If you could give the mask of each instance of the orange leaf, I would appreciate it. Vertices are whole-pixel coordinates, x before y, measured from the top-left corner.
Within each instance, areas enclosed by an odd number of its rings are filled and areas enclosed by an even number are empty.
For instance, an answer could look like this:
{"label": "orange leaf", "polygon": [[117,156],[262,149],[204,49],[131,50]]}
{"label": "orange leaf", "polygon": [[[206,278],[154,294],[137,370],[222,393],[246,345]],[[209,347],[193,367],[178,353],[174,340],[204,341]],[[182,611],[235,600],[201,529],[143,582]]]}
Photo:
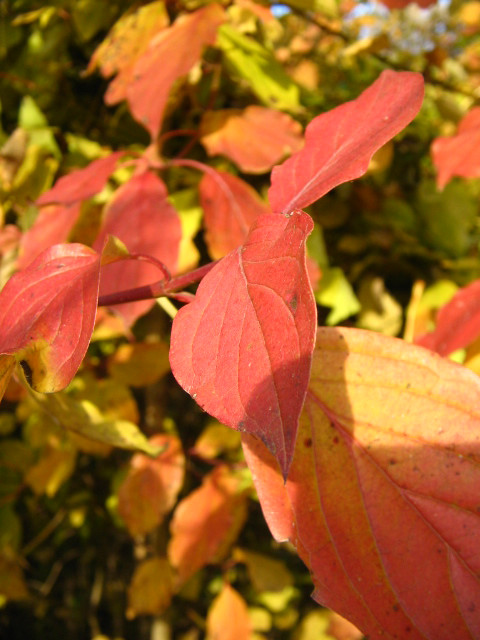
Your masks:
{"label": "orange leaf", "polygon": [[248,173],[263,173],[268,171],[286,156],[299,150],[303,145],[302,129],[299,123],[286,114],[275,110],[259,106],[250,106],[243,110],[237,109],[228,109],[206,112],[202,119],[200,130],[201,140],[209,155],[224,155],[236,163],[241,170]]}
{"label": "orange leaf", "polygon": [[467,178],[480,178],[480,107],[476,107],[470,110],[459,124],[456,136],[438,138],[433,142],[431,150],[434,164],[438,171],[437,182],[438,187],[442,188],[455,176]]}
{"label": "orange leaf", "polygon": [[211,170],[201,180],[199,190],[201,205],[204,211],[204,221],[206,229],[205,238],[209,252],[213,259],[220,259],[244,243],[251,225],[259,216],[270,212],[269,206],[260,198],[258,194],[249,184],[227,172]]}
{"label": "orange leaf", "polygon": [[139,615],[157,615],[163,612],[170,604],[172,593],[172,579],[170,567],[166,558],[152,557],[142,562],[136,569],[128,589],[128,605],[126,616],[129,620]]}
{"label": "orange leaf", "polygon": [[221,465],[205,477],[201,486],[181,501],[175,510],[171,525],[171,537],[168,549],[168,556],[172,565],[177,571],[179,584],[182,584],[198,570],[210,562],[217,561],[223,557],[240,532],[246,517],[246,493],[241,488],[241,478],[230,471],[225,465]]}
{"label": "orange leaf", "polygon": [[[285,488],[279,470],[274,478],[274,459],[258,441],[245,437],[246,451],[268,524],[276,538],[290,538],[314,575],[315,599],[349,619],[373,639],[403,638],[414,640],[473,640],[480,631],[480,425],[480,381],[473,373],[421,348],[382,335],[354,329],[325,328],[318,331],[310,384],[289,477]],[[261,470],[264,464],[270,465],[268,475]]]}
{"label": "orange leaf", "polygon": [[61,244],[48,248],[25,269],[15,274],[6,284],[0,295],[0,354],[14,355],[22,364],[26,377],[36,391],[51,392],[61,390],[72,380],[84,357],[92,334],[97,304],[100,263],[100,255],[91,249],[79,244]]}
{"label": "orange leaf", "polygon": [[153,446],[164,447],[162,453],[154,459],[143,454],[135,454],[132,458],[129,471],[119,490],[118,510],[132,536],[142,535],[149,532],[159,525],[163,518],[174,505],[183,482],[185,461],[180,441],[176,436],[162,434],[152,437],[149,441]]}
{"label": "orange leaf", "polygon": [[200,58],[203,48],[214,43],[218,27],[224,20],[224,12],[220,5],[210,4],[190,14],[181,16],[172,26],[162,31],[149,43],[149,47],[140,57],[135,65],[132,79],[127,88],[127,97],[130,108],[135,118],[147,128],[154,139],[160,131],[164,111],[171,88],[175,81],[188,73],[192,67]]}
{"label": "orange leaf", "polygon": [[228,584],[224,583],[222,590],[212,603],[207,616],[207,640],[249,640],[251,636],[251,625],[245,600],[241,597],[239,593]]}
{"label": "orange leaf", "polygon": [[98,65],[103,76],[107,78],[117,72],[117,76],[111,82],[105,95],[105,101],[108,105],[112,105],[126,98],[127,89],[133,78],[134,66],[137,60],[147,49],[152,38],[160,31],[168,26],[169,22],[164,1],[157,1],[141,7],[133,13],[128,13],[120,18],[100,45],[95,51],[90,61],[87,71],[91,71]]}

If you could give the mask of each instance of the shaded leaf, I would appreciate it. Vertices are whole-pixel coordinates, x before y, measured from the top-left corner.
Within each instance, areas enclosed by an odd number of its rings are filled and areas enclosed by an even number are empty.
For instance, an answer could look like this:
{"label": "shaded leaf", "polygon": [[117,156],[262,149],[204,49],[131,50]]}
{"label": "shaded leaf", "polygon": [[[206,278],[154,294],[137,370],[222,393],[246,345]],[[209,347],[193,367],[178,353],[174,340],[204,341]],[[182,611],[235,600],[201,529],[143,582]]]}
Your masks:
{"label": "shaded leaf", "polygon": [[217,421],[210,421],[195,442],[194,448],[189,452],[207,459],[213,459],[225,453],[235,452],[240,449],[241,441],[241,437],[240,433],[229,428]]}
{"label": "shaded leaf", "polygon": [[171,570],[166,558],[157,557],[153,557],[144,561],[137,567],[135,571],[128,589],[128,607],[126,613],[127,619],[132,619],[138,615],[159,615],[170,605],[173,589]]}
{"label": "shaded leaf", "polygon": [[272,171],[272,185],[269,191],[269,198],[273,211],[287,213],[307,206],[339,184],[359,177],[367,171],[370,160],[375,152],[400,131],[413,119],[419,110],[423,99],[423,79],[420,74],[411,72],[396,72],[387,70],[355,100],[343,104],[315,118],[306,128],[304,148]]}
{"label": "shaded leaf", "polygon": [[300,124],[287,115],[279,111],[253,105],[243,110],[237,109],[228,109],[206,112],[203,116],[200,128],[201,141],[210,155],[222,154],[235,162],[242,171],[249,173],[263,173],[269,171],[273,165],[281,161],[285,156],[297,151],[303,146],[302,130]]}
{"label": "shaded leaf", "polygon": [[464,348],[476,339],[480,334],[480,279],[460,289],[446,305],[441,308],[437,315],[437,321],[435,330],[417,338],[416,343],[437,352],[442,356],[446,356],[458,349]]}
{"label": "shaded leaf", "polygon": [[86,200],[101,191],[114,169],[119,158],[125,155],[124,151],[119,151],[93,161],[85,168],[75,170],[57,180],[53,188],[46,192],[35,202],[39,206],[53,203],[69,205],[81,200]]}
{"label": "shaded leaf", "polygon": [[181,501],[175,510],[171,524],[171,536],[168,548],[168,557],[172,566],[177,570],[177,584],[181,585],[197,571],[210,562],[217,562],[221,560],[237,537],[244,523],[246,516],[247,496],[242,487],[241,476],[230,471],[225,465],[221,465],[203,479],[202,485]]}
{"label": "shaded leaf", "polygon": [[174,319],[171,337],[170,361],[173,373],[180,385],[209,413],[230,427],[256,435],[264,441],[280,462],[285,476],[293,454],[299,414],[302,408],[309,377],[311,357],[315,339],[316,307],[305,266],[305,241],[313,226],[310,216],[302,212],[296,212],[291,216],[261,215],[252,228],[244,245],[231,253],[212,269],[201,281],[194,301],[181,309]]}
{"label": "shaded leaf", "polygon": [[107,366],[110,376],[116,380],[127,386],[140,387],[146,386],[152,384],[165,374],[170,371],[170,366],[168,356],[168,347],[166,343],[160,342],[154,342],[148,343],[134,343],[121,345],[107,361]]}
{"label": "shaded leaf", "polygon": [[255,590],[259,593],[267,591],[275,592],[280,591],[293,584],[293,577],[283,561],[276,559],[272,557],[245,549],[234,549],[233,558],[236,562],[241,562],[246,565],[251,583]]}
{"label": "shaded leaf", "polygon": [[136,62],[132,78],[127,87],[127,99],[132,113],[137,120],[147,128],[154,139],[160,131],[164,111],[173,83],[186,74],[200,58],[203,48],[214,43],[218,27],[224,20],[224,12],[220,5],[213,3],[190,14],[181,16],[172,26],[160,32],[150,43],[147,49]]}
{"label": "shaded leaf", "polygon": [[251,625],[246,602],[239,593],[228,584],[224,583],[222,590],[212,603],[207,614],[207,640],[250,640],[251,636]]}
{"label": "shaded leaf", "polygon": [[75,449],[70,446],[59,446],[46,447],[40,458],[28,471],[25,476],[24,481],[32,490],[35,494],[40,495],[44,494],[49,497],[54,496],[66,480],[71,476],[75,469],[76,453]]}
{"label": "shaded leaf", "polygon": [[456,135],[448,137],[440,137],[434,140],[431,149],[433,162],[437,170],[437,185],[441,189],[455,176],[467,178],[480,178],[480,107],[473,107],[464,117],[460,123]]}
{"label": "shaded leaf", "polygon": [[72,380],[85,355],[93,329],[97,304],[100,263],[100,256],[90,248],[77,244],[54,245],[43,252],[25,269],[13,275],[0,294],[0,354],[14,355],[21,363],[28,381],[36,391],[53,392],[63,388]]}
{"label": "shaded leaf", "polygon": [[[168,201],[166,186],[154,173],[148,171],[133,177],[118,189],[106,208],[104,224],[94,246],[100,249],[103,245],[107,235],[113,235],[123,242],[131,254],[144,254],[160,260],[171,272],[176,271],[181,233],[181,225],[177,212]],[[102,295],[153,283],[163,278],[162,270],[146,261],[126,260],[103,266],[101,271],[100,294]],[[143,300],[113,307],[126,321],[130,325],[153,306],[155,300]]]}
{"label": "shaded leaf", "polygon": [[24,578],[23,571],[19,563],[15,560],[0,554],[0,600],[14,600],[24,600],[29,597],[28,588]]}
{"label": "shaded leaf", "polygon": [[128,85],[133,81],[134,66],[137,60],[147,49],[152,38],[160,31],[168,26],[169,22],[164,1],[157,1],[141,7],[133,13],[129,13],[121,17],[115,24],[106,37],[92,55],[87,71],[91,72],[95,67],[99,67],[103,77],[109,77],[116,73],[116,77],[111,81],[105,95],[105,101],[109,106],[126,98]]}
{"label": "shaded leaf", "polygon": [[69,234],[76,222],[80,214],[81,203],[77,202],[70,205],[48,205],[41,208],[37,217],[32,227],[25,232],[21,237],[19,251],[19,257],[17,261],[17,269],[23,269],[43,251],[55,244],[67,242]]}
{"label": "shaded leaf", "polygon": [[5,393],[11,378],[11,376],[14,370],[16,361],[14,356],[6,355],[0,355],[0,400],[2,399]]}
{"label": "shaded leaf", "polygon": [[205,237],[209,252],[213,259],[220,259],[235,249],[244,242],[253,223],[259,216],[270,212],[269,206],[260,198],[258,194],[249,184],[227,172],[211,170],[202,177],[199,188],[200,201],[204,212],[204,223],[206,228]]}
{"label": "shaded leaf", "polygon": [[275,461],[259,441],[244,435],[247,458],[268,523],[276,539],[290,538],[313,574],[316,600],[348,618],[374,640],[382,638],[409,638],[421,640],[473,640],[480,630],[480,550],[477,542],[480,534],[480,430],[479,379],[468,370],[399,340],[360,330],[319,328],[308,395],[301,419],[295,455],[285,487],[277,466],[276,481],[274,474]]}
{"label": "shaded leaf", "polygon": [[129,470],[119,490],[118,499],[118,510],[132,536],[143,535],[151,531],[160,524],[163,518],[173,507],[175,503],[183,482],[185,461],[181,443],[177,437],[172,435],[161,434],[150,438],[150,444],[160,449],[161,453],[155,458],[148,457],[142,454],[135,454],[131,461]]}

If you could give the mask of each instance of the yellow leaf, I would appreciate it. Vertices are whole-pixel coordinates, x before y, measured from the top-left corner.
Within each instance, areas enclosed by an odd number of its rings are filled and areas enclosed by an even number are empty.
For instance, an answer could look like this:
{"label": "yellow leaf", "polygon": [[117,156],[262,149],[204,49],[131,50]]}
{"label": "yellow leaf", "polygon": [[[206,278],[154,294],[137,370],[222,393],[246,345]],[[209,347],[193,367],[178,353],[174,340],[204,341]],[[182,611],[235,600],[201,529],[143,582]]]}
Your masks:
{"label": "yellow leaf", "polygon": [[128,589],[128,606],[126,614],[128,619],[132,619],[138,615],[157,615],[163,612],[169,606],[173,592],[171,570],[166,558],[154,557],[146,560],[139,565],[135,571]]}

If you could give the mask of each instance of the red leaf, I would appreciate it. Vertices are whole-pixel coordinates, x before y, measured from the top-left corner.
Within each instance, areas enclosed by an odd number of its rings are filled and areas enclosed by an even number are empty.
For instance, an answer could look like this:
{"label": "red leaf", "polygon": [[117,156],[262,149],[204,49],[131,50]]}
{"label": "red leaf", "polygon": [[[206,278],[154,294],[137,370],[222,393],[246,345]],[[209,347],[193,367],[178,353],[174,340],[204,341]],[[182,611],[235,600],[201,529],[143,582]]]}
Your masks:
{"label": "red leaf", "polygon": [[305,212],[296,212],[291,216],[261,215],[252,227],[244,246],[231,253],[210,271],[200,284],[194,301],[181,309],[174,319],[171,337],[170,360],[173,372],[180,385],[209,413],[228,426],[259,436],[279,460],[282,470],[286,476],[292,458],[299,416],[308,383],[316,324],[316,308],[305,265],[305,241],[314,224]]}
{"label": "red leaf", "polygon": [[97,304],[100,261],[100,255],[91,249],[80,244],[65,244],[51,247],[38,256],[26,269],[15,274],[6,284],[0,295],[0,353],[13,355],[22,362],[25,373],[35,390],[43,392],[57,391],[65,387],[73,378],[85,355],[93,329]]}
{"label": "red leaf", "polygon": [[214,43],[218,27],[224,20],[224,12],[220,5],[211,4],[188,15],[181,16],[173,25],[159,33],[151,42],[147,50],[138,60],[135,66],[133,78],[127,89],[127,97],[132,113],[137,120],[145,126],[155,139],[160,130],[163,114],[172,85],[178,79],[187,74],[192,67],[200,58],[203,48]]}
{"label": "red leaf", "polygon": [[480,107],[476,107],[470,110],[459,124],[457,135],[449,137],[440,137],[433,142],[431,151],[434,164],[438,172],[437,185],[441,190],[450,181],[453,176],[458,176],[466,178],[480,178]]}
{"label": "red leaf", "polygon": [[472,373],[421,348],[376,333],[352,329],[322,328],[318,333],[310,383],[289,477],[285,487],[276,463],[259,441],[244,435],[247,458],[268,523],[276,539],[290,538],[314,575],[315,599],[351,620],[373,640],[401,639],[422,640],[472,640],[480,635],[480,414],[480,379]]}
{"label": "red leaf", "polygon": [[171,564],[176,570],[179,585],[181,585],[197,571],[208,563],[222,560],[231,545],[237,537],[246,519],[247,495],[240,476],[233,473],[224,465],[220,465],[203,479],[202,486],[192,492],[178,504],[171,522],[171,536],[168,548],[168,557]]}
{"label": "red leaf", "polygon": [[287,115],[279,111],[259,106],[250,106],[243,110],[237,109],[228,109],[206,112],[202,119],[200,132],[202,143],[210,155],[223,154],[237,164],[242,171],[253,173],[263,173],[269,171],[273,165],[280,161],[287,155],[298,150],[303,146],[302,131],[300,124]]}
{"label": "red leaf", "polygon": [[58,179],[53,188],[44,193],[35,203],[39,206],[52,203],[68,205],[78,201],[85,200],[100,192],[103,188],[114,169],[119,158],[126,154],[122,151],[118,151],[102,158],[97,159],[84,168],[75,170],[69,174]]}
{"label": "red leaf", "polygon": [[235,249],[245,241],[252,223],[261,215],[271,212],[269,206],[261,200],[258,194],[249,184],[227,172],[210,170],[201,180],[199,188],[200,200],[204,213],[204,221],[206,229],[205,238],[210,255],[216,260],[223,257]]}
{"label": "red leaf", "polygon": [[69,234],[76,222],[80,214],[81,203],[77,202],[72,205],[48,205],[41,208],[37,217],[32,227],[22,235],[20,242],[20,254],[16,264],[19,270],[24,268],[43,251],[53,245],[66,242]]}
{"label": "red leaf", "polygon": [[[153,256],[165,264],[172,273],[177,267],[181,230],[181,223],[176,211],[166,198],[168,194],[164,184],[154,173],[146,172],[135,176],[119,188],[106,208],[105,221],[101,232],[94,245],[98,249],[103,246],[104,240],[108,234],[118,237],[127,247],[130,253],[138,253]],[[128,260],[102,266],[100,290],[103,295],[152,283],[162,279],[162,272],[152,264],[142,261]],[[154,303],[153,299],[114,306],[130,327],[137,318],[147,312]]]}
{"label": "red leaf", "polygon": [[88,67],[88,73],[98,65],[103,76],[108,77],[116,73],[118,74],[110,83],[104,98],[107,105],[112,105],[126,98],[127,89],[133,77],[135,63],[140,56],[148,48],[150,40],[160,31],[168,26],[169,22],[168,16],[164,2],[157,1],[138,8],[134,13],[130,11],[119,19],[93,54]]}
{"label": "red leaf", "polygon": [[438,353],[443,356],[447,356],[454,351],[465,347],[476,339],[480,334],[480,279],[460,289],[449,302],[438,312],[435,331],[420,336],[416,341],[418,344]]}
{"label": "red leaf", "polygon": [[304,208],[341,183],[354,179],[364,174],[374,153],[408,124],[415,116],[420,108],[423,98],[423,80],[421,74],[410,72],[396,72],[388,70],[383,72],[378,79],[357,98],[315,118],[306,128],[304,148],[272,171],[272,185],[269,191],[269,197],[273,212],[288,213],[296,209]]}

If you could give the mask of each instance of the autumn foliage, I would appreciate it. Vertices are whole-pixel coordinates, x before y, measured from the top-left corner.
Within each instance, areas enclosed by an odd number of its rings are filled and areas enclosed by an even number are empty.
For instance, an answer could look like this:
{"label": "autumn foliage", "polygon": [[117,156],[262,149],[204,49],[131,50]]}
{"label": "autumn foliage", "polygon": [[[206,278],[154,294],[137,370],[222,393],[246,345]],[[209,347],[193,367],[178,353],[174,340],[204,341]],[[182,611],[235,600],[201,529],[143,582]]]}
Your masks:
{"label": "autumn foliage", "polygon": [[[414,59],[385,34],[358,38],[341,26],[357,19],[348,7],[298,6],[280,21],[265,6],[246,0],[230,3],[112,5],[112,15],[81,10],[20,13],[11,24],[41,33],[69,18],[87,52],[81,82],[101,82],[103,102],[89,137],[52,128],[33,96],[23,97],[19,125],[4,142],[0,166],[5,204],[0,235],[0,359],[1,429],[0,588],[9,633],[17,624],[15,606],[33,612],[32,628],[45,630],[44,616],[50,592],[72,557],[82,569],[90,602],[67,609],[73,635],[87,622],[91,637],[140,637],[142,619],[177,638],[198,638],[202,627],[210,639],[275,638],[287,629],[299,640],[310,637],[341,638],[460,640],[480,639],[480,335],[478,221],[480,127],[477,76],[461,87],[448,74],[448,39]],[[467,46],[473,23],[463,14],[465,69],[477,54]],[[325,609],[309,610],[298,603],[301,583]],[[68,576],[63,584],[70,599],[82,599],[80,582]],[[120,615],[114,589],[129,566]],[[275,542],[257,533],[263,526],[256,499]],[[442,108],[459,117],[439,129]],[[445,105],[444,87],[459,97]],[[404,309],[387,290],[390,285],[404,301]],[[408,9],[389,17],[401,25]],[[409,3],[384,2],[392,11]]]}

